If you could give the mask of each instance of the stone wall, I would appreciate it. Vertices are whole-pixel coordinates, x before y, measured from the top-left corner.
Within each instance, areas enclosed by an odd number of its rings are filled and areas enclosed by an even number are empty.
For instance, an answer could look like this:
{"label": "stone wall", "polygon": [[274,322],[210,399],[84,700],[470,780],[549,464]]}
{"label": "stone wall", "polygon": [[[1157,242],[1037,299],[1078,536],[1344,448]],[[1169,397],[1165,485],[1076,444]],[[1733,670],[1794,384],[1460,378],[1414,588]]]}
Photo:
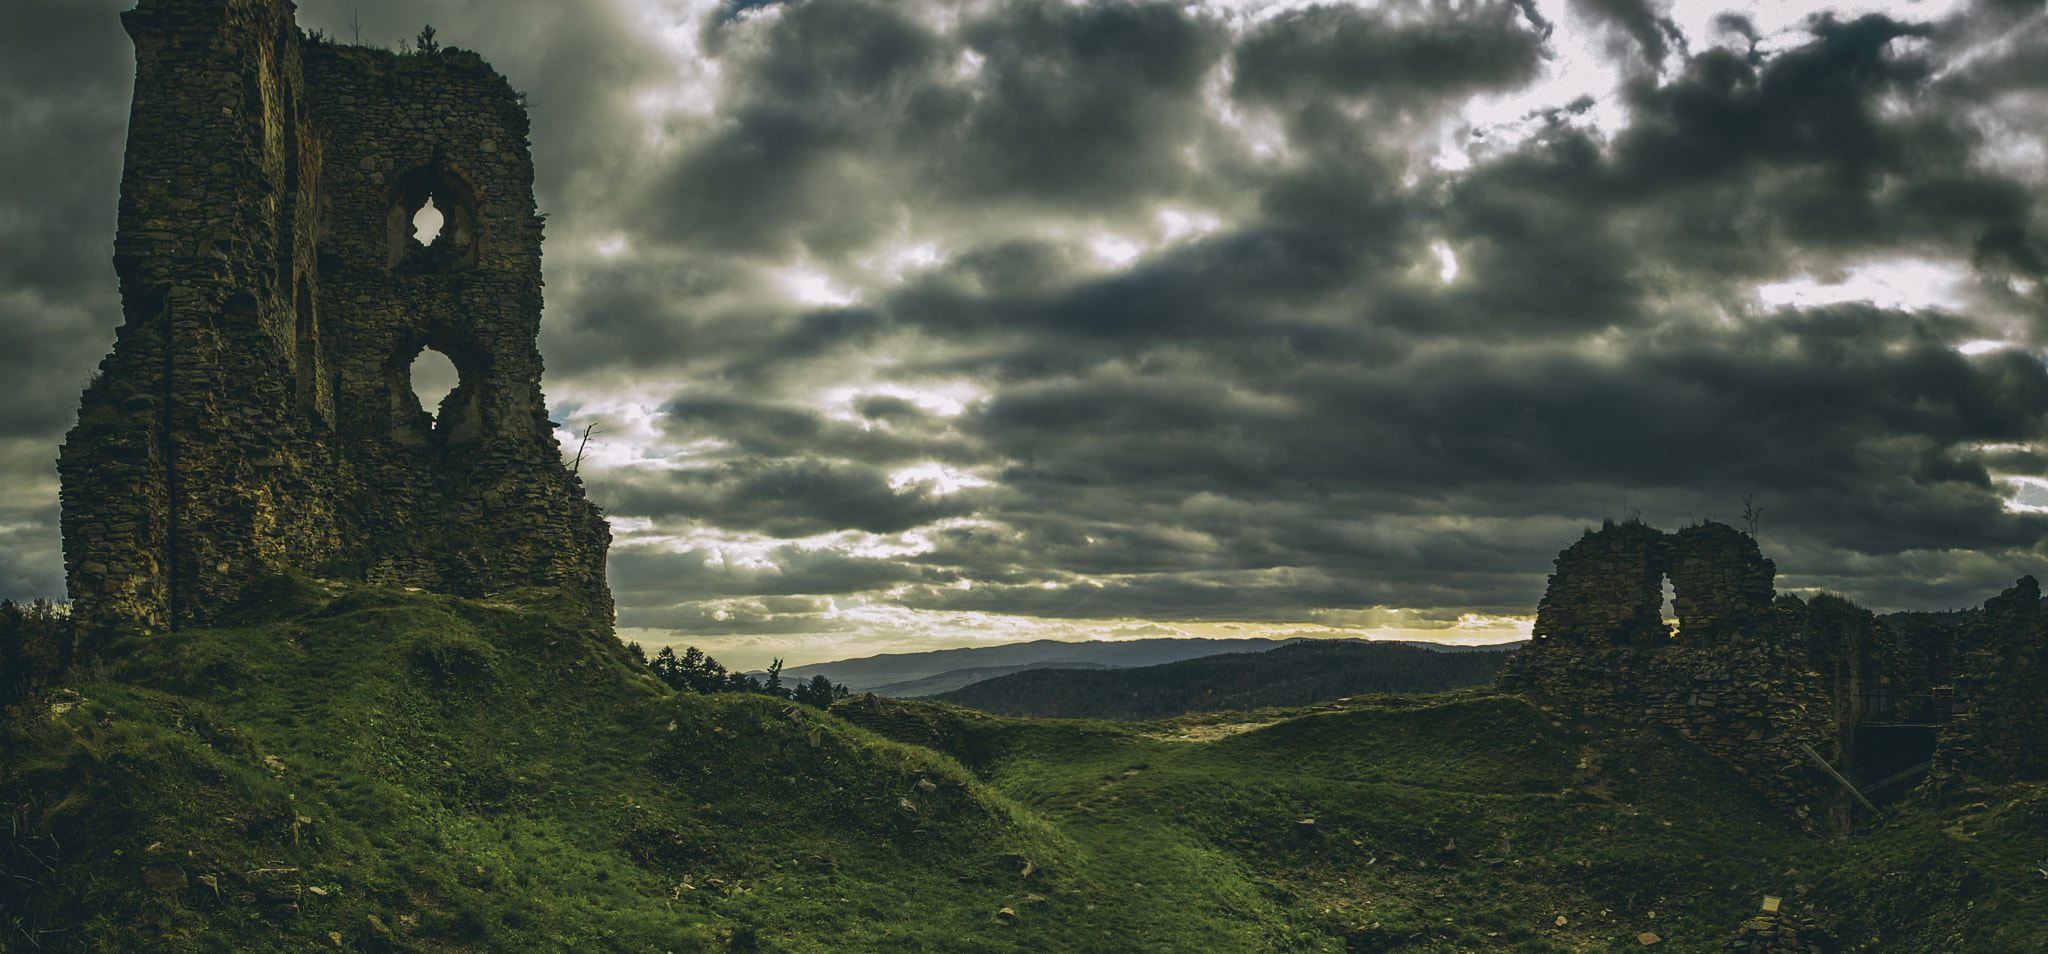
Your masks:
{"label": "stone wall", "polygon": [[1591,531],[1555,559],[1556,568],[1539,608],[1532,636],[1536,641],[1556,640],[1593,645],[1659,644],[1671,635],[1661,613],[1665,539],[1663,533],[1634,520],[1617,525],[1610,521],[1599,533]]}
{"label": "stone wall", "polygon": [[1539,648],[1533,645],[1514,655],[1496,681],[1500,690],[1535,693],[1578,712],[1625,721],[1665,725],[1737,769],[1774,805],[1801,818],[1817,818],[1837,787],[1798,747],[1803,743],[1831,757],[1837,756],[1835,733],[1827,705],[1829,696],[1818,674],[1804,670],[1789,652],[1764,644],[1706,648],[1669,641],[1663,646],[1628,646],[1561,643]]}
{"label": "stone wall", "polygon": [[1774,593],[1775,564],[1763,557],[1754,538],[1728,525],[1710,521],[1680,529],[1666,537],[1665,558],[1673,589],[1673,604],[1680,637],[1694,645],[1708,646],[1762,632],[1768,625]]}
{"label": "stone wall", "polygon": [[1618,524],[1608,521],[1599,532],[1590,531],[1558,556],[1532,632],[1537,641],[1553,639],[1600,645],[1663,645],[1673,634],[1663,615],[1662,583],[1669,576],[1680,637],[1695,645],[1710,645],[1760,631],[1769,619],[1776,566],[1762,556],[1753,538],[1724,524],[1708,522],[1667,534],[1634,520]]}
{"label": "stone wall", "polygon": [[[122,18],[136,46],[137,70],[115,251],[125,319],[60,456],[67,572],[78,616],[88,624],[166,629],[212,621],[254,574],[294,567],[474,596],[523,585],[563,586],[610,619],[604,564],[610,530],[563,463],[540,389],[541,221],[534,210],[526,118],[517,93],[476,54],[452,49],[408,55],[308,40],[297,31],[288,0],[144,0]],[[450,357],[461,383],[437,409],[422,408],[410,385],[411,362],[428,347]],[[430,245],[412,235],[412,217],[431,198],[448,222]]]}
{"label": "stone wall", "polygon": [[2048,703],[2048,631],[2044,631],[2039,583],[2029,575],[1987,602],[1981,615],[1961,628],[1961,641],[1968,647],[1955,682],[1955,714],[1939,738],[1932,772],[1937,780],[1952,781],[1965,774],[1999,780],[2048,778]]}
{"label": "stone wall", "polygon": [[[1496,677],[1502,690],[1531,693],[1587,714],[1668,726],[1735,767],[1771,802],[1803,818],[1851,821],[1850,795],[1806,753],[1809,748],[1858,785],[1872,784],[1931,759],[1933,777],[2041,778],[2048,772],[2048,676],[2048,653],[2038,584],[2027,576],[1954,628],[1909,624],[1896,631],[1844,598],[1823,594],[1808,600],[1773,596],[1774,569],[1751,537],[1723,524],[1705,523],[1667,534],[1633,521],[1590,531],[1559,555],[1528,644]],[[1669,574],[1678,626],[1675,635],[1660,616],[1662,580]]]}
{"label": "stone wall", "polygon": [[[1712,521],[1667,534],[1636,521],[1609,522],[1561,552],[1538,612],[1531,644],[1512,658],[1496,680],[1503,690],[1535,693],[1579,711],[1609,718],[1666,725],[1741,771],[1770,802],[1803,818],[1816,818],[1835,786],[1801,745],[1837,760],[1842,753],[1832,706],[1833,695],[1822,674],[1811,669],[1801,648],[1773,640],[1774,565],[1762,556],[1752,537]],[[1663,619],[1662,582],[1671,579],[1677,634]]]}

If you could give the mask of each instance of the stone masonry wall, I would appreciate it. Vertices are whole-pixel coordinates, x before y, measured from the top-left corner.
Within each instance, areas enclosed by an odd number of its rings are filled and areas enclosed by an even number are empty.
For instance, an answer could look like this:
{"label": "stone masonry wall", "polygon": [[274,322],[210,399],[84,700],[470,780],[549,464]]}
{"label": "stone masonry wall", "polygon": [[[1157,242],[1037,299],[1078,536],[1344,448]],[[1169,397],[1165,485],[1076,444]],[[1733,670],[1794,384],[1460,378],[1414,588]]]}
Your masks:
{"label": "stone masonry wall", "polygon": [[1728,525],[1711,521],[1683,528],[1667,536],[1665,555],[1673,590],[1673,608],[1679,621],[1678,634],[1690,644],[1705,646],[1763,631],[1769,622],[1774,591],[1775,564],[1762,557],[1755,539]]}
{"label": "stone masonry wall", "polygon": [[[1848,794],[1805,752],[1808,747],[1861,786],[1897,771],[1912,751],[1899,739],[1936,731],[1931,777],[2040,778],[2048,771],[2048,654],[2039,586],[2030,576],[1992,600],[1967,625],[1938,637],[1923,630],[1900,634],[1838,595],[1773,597],[1774,567],[1748,535],[1712,522],[1666,534],[1633,521],[1592,531],[1559,554],[1528,645],[1496,677],[1501,690],[1532,693],[1589,714],[1669,726],[1738,769],[1771,802],[1804,819],[1849,820]],[[1669,573],[1679,625],[1675,637],[1658,617],[1662,575]],[[1892,733],[1887,741],[1858,742],[1863,729]],[[1946,678],[1949,659],[1963,659],[1951,686]]]}
{"label": "stone masonry wall", "polygon": [[1774,805],[1801,818],[1813,818],[1838,789],[1798,747],[1803,742],[1824,755],[1833,755],[1836,737],[1827,707],[1828,693],[1816,674],[1802,670],[1789,653],[1766,646],[1699,648],[1672,643],[1663,647],[1555,645],[1533,653],[1534,646],[1517,653],[1497,679],[1504,691],[1534,692],[1582,712],[1618,720],[1666,725],[1736,768]]}
{"label": "stone masonry wall", "polygon": [[1982,617],[1962,634],[1970,648],[1956,683],[1956,712],[1937,744],[1932,773],[1939,780],[1952,780],[1964,773],[1995,779],[2048,778],[2048,629],[2044,629],[2039,583],[2030,575],[1986,602]]}
{"label": "stone masonry wall", "polygon": [[[1815,817],[1834,785],[1799,747],[1803,743],[1832,758],[1838,750],[1828,688],[1795,647],[1781,647],[1768,638],[1775,569],[1749,537],[1723,524],[1706,523],[1668,534],[1633,521],[1602,526],[1561,552],[1538,613],[1531,644],[1508,661],[1496,682],[1505,691],[1533,692],[1583,712],[1611,718],[1667,725],[1741,771],[1770,802],[1803,818]],[[1676,639],[1662,617],[1662,580],[1669,574],[1680,624]]]}
{"label": "stone masonry wall", "polygon": [[1580,541],[1559,554],[1533,630],[1535,640],[1557,639],[1603,645],[1662,645],[1673,635],[1662,614],[1662,581],[1669,575],[1680,636],[1693,645],[1708,645],[1760,631],[1769,621],[1775,568],[1749,536],[1724,524],[1708,522],[1667,534],[1634,520],[1618,524],[1609,521],[1599,532],[1588,531]]}
{"label": "stone masonry wall", "polygon": [[1597,533],[1590,531],[1575,545],[1561,552],[1538,613],[1533,638],[1603,645],[1659,644],[1671,635],[1661,613],[1665,540],[1662,532],[1633,520],[1619,525],[1610,522]]}
{"label": "stone masonry wall", "polygon": [[[610,530],[564,466],[539,386],[540,220],[534,210],[526,118],[518,96],[477,54],[455,50],[409,55],[304,40],[286,0],[144,0],[122,18],[136,46],[137,70],[115,254],[125,318],[60,457],[67,570],[78,617],[90,624],[166,629],[212,621],[253,574],[289,568],[355,573],[371,581],[476,595],[528,584],[566,587],[607,620],[612,606],[603,572]],[[426,347],[445,353],[460,372],[461,384],[433,415],[410,390],[410,365]],[[431,198],[448,223],[429,246],[412,235],[412,216]]]}

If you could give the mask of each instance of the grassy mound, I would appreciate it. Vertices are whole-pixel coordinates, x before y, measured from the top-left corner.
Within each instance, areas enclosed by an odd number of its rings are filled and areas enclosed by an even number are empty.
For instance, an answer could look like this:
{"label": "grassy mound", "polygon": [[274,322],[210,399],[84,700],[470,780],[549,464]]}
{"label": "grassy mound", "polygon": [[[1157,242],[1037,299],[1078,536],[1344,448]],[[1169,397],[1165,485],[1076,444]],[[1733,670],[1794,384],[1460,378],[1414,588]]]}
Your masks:
{"label": "grassy mound", "polygon": [[491,603],[282,580],[242,617],[250,625],[135,640],[114,648],[104,680],[76,686],[50,713],[9,724],[0,753],[0,880],[0,950],[302,951],[308,949],[486,951],[911,950],[1001,929],[994,917],[1009,895],[1065,877],[1061,837],[977,784],[950,758],[883,739],[819,712],[765,697],[673,695],[642,673],[625,649],[556,594],[534,591]]}

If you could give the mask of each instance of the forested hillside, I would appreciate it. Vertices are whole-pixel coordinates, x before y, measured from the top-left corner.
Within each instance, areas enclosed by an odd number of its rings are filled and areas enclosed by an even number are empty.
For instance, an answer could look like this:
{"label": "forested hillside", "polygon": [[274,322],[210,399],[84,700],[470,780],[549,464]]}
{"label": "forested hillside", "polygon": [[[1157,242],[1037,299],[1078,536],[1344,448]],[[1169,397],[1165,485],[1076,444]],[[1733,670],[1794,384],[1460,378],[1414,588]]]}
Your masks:
{"label": "forested hillside", "polygon": [[979,682],[930,697],[1000,715],[1041,718],[1078,718],[1146,721],[1199,712],[1305,705],[1362,694],[1398,692],[1424,693],[1489,683],[1511,650],[1441,652],[1408,645],[1347,641],[1304,641],[1265,652],[1223,654],[1134,669],[1102,670],[1048,669],[1024,671]]}

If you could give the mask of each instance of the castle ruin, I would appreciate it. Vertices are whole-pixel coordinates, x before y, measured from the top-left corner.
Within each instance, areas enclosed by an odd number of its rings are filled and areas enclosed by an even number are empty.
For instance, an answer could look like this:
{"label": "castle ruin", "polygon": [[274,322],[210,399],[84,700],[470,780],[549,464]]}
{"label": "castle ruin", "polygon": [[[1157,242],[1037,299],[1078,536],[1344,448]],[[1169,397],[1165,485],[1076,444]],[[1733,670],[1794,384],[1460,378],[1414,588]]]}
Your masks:
{"label": "castle ruin", "polygon": [[[564,464],[540,388],[541,216],[536,215],[522,98],[475,53],[430,45],[404,55],[302,35],[290,0],[142,0],[122,17],[138,58],[114,257],[125,315],[113,349],[85,393],[59,462],[68,585],[81,623],[159,631],[215,622],[253,576],[292,569],[473,596],[524,586],[562,587],[608,622],[612,607],[604,569],[610,529]],[[461,381],[437,408],[423,408],[411,385],[412,362],[427,348],[447,356]],[[415,235],[414,217],[430,201],[444,220],[437,234]]]}
{"label": "castle ruin", "polygon": [[[1821,595],[1808,600],[1774,594],[1775,567],[1748,534],[1712,521],[1667,533],[1635,521],[1608,523],[1559,553],[1527,647],[1511,658],[1496,680],[1502,690],[1529,693],[1587,714],[1667,727],[1729,763],[1775,805],[1803,818],[1849,824],[1868,796],[1907,780],[1947,783],[1964,775],[2000,779],[2048,777],[2048,753],[2037,743],[2048,736],[2048,648],[2038,583],[2030,576],[1950,625],[1919,618],[1896,628],[1837,596]],[[1663,617],[1665,580],[1669,580],[1676,633]]]}

